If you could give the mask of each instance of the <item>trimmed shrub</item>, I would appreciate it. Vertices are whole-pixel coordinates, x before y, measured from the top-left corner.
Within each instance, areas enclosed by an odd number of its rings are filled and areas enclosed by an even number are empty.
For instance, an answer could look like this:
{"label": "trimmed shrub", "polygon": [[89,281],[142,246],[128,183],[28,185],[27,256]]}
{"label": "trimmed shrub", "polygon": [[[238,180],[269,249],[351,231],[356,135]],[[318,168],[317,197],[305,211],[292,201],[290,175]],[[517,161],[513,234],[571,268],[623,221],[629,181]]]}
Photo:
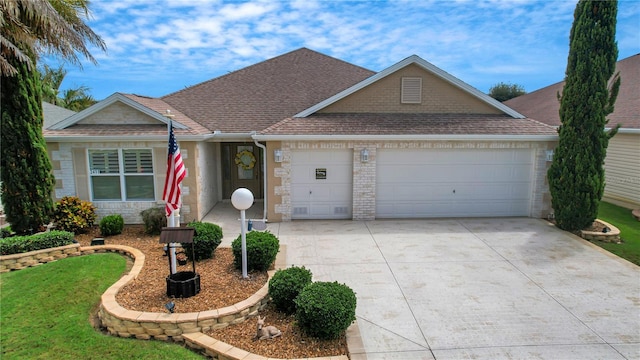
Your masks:
{"label": "trimmed shrub", "polygon": [[63,231],[68,231],[76,234],[84,232],[89,228],[93,226],[97,216],[95,212],[95,208],[91,202],[82,200],[74,196],[66,196],[56,203],[53,218],[56,225],[56,229]]}
{"label": "trimmed shrub", "polygon": [[355,315],[356,305],[356,296],[352,289],[345,285],[334,282],[316,282],[308,285],[303,289],[295,300],[297,308],[296,313],[296,319],[300,327],[310,336],[322,339],[335,339],[345,332],[352,322],[356,319]]}
{"label": "trimmed shrub", "polygon": [[140,214],[143,220],[144,224],[144,230],[146,234],[153,235],[159,235],[161,232],[163,227],[167,227],[167,219],[163,208],[154,207],[142,211]]}
{"label": "trimmed shrub", "polygon": [[56,230],[48,232],[25,236],[14,236],[0,239],[0,255],[7,255],[21,253],[62,246],[69,245],[75,242],[73,232],[61,231]]}
{"label": "trimmed shrub", "polygon": [[0,228],[0,238],[4,238],[13,236],[14,234],[10,226],[6,226],[2,228]]}
{"label": "trimmed shrub", "polygon": [[[266,271],[275,260],[279,249],[279,241],[276,236],[268,231],[252,231],[246,234],[247,262],[247,271],[257,270],[258,271]],[[234,264],[237,269],[242,269],[242,241],[240,235],[232,243],[232,249],[234,257]]]}
{"label": "trimmed shrub", "polygon": [[124,222],[123,217],[119,214],[115,214],[109,215],[101,219],[99,226],[102,236],[109,236],[114,235],[121,234],[124,228]]}
{"label": "trimmed shrub", "polygon": [[[192,221],[186,225],[195,229],[194,233],[193,242],[195,257],[195,261],[199,261],[204,259],[208,259],[212,257],[216,248],[220,245],[223,235],[221,227],[215,224],[197,221]],[[188,260],[193,261],[192,257],[191,245],[187,243],[182,243],[183,248]]]}
{"label": "trimmed shrub", "polygon": [[268,290],[269,294],[277,310],[287,314],[292,314],[296,311],[295,298],[300,294],[301,290],[312,282],[312,272],[304,267],[294,267],[296,266],[285,269],[279,269],[269,281]]}

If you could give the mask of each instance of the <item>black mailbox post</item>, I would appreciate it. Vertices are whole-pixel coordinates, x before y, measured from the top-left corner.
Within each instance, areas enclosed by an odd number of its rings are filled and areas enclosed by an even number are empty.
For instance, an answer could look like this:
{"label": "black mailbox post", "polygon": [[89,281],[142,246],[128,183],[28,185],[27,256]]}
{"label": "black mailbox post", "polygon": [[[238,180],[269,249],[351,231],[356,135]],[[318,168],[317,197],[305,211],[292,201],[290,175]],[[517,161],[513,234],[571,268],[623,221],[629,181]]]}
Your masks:
{"label": "black mailbox post", "polygon": [[[171,248],[171,243],[191,243],[193,271],[183,271],[172,274],[166,277],[167,297],[186,298],[194,296],[200,292],[200,276],[196,273],[195,264],[195,255],[193,243],[194,228],[188,227],[163,227],[160,238],[160,243],[167,244],[167,249]],[[169,255],[169,269],[171,269],[171,258]]]}

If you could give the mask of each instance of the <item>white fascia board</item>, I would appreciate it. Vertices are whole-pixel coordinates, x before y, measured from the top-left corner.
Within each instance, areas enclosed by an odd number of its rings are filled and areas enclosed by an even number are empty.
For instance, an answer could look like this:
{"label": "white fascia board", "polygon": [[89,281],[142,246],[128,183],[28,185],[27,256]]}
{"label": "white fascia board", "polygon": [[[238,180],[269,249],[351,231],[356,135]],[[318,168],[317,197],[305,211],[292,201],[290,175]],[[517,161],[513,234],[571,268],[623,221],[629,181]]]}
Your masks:
{"label": "white fascia board", "polygon": [[256,132],[240,133],[227,133],[217,130],[210,136],[210,140],[219,141],[231,140],[235,141],[240,140],[252,141],[252,136]]}
{"label": "white fascia board", "polygon": [[496,100],[478,90],[416,55],[413,55],[374,75],[347,89],[293,116],[294,117],[306,117],[342,99],[403,68],[411,64],[415,64],[430,72],[444,80],[476,97],[480,100],[490,105],[515,118],[526,118],[525,116]]}
{"label": "white fascia board", "polygon": [[355,141],[449,141],[447,140],[456,141],[529,141],[558,141],[558,135],[452,135],[438,135],[425,135],[254,135],[253,139],[259,141]]}
{"label": "white fascia board", "polygon": [[[51,130],[62,130],[80,121],[85,118],[98,112],[118,101],[123,103],[163,123],[168,124],[168,120],[165,116],[138,103],[119,93],[115,93],[107,98],[82,111],[77,113],[62,121],[57,123],[50,127]],[[180,129],[188,129],[188,127],[176,121],[173,121],[173,127]]]}
{"label": "white fascia board", "polygon": [[[619,128],[618,133],[623,134],[636,134],[640,135],[640,129],[636,128]],[[608,131],[612,128],[607,128],[604,130]]]}

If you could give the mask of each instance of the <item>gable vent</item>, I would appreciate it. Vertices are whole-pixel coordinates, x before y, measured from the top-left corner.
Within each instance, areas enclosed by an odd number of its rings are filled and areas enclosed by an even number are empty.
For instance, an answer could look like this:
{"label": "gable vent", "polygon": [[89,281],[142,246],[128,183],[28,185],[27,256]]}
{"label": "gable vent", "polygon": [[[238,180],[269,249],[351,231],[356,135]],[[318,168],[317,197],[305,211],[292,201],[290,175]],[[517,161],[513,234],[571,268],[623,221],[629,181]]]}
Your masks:
{"label": "gable vent", "polygon": [[422,78],[418,77],[403,77],[402,80],[401,103],[406,104],[420,104],[422,97]]}

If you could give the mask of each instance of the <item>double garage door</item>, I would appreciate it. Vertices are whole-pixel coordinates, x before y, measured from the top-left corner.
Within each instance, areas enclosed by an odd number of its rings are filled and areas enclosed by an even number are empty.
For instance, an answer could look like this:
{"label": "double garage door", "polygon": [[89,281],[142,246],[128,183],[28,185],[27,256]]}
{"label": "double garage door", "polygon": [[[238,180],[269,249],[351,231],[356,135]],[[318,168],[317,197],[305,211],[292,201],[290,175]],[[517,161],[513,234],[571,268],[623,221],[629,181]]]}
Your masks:
{"label": "double garage door", "polygon": [[[378,149],[376,162],[376,218],[478,217],[497,216],[528,216],[530,211],[533,161],[532,150],[519,150],[399,149]],[[352,218],[353,190],[353,150],[294,151],[292,155],[292,175],[291,179],[293,219],[329,219]]]}

